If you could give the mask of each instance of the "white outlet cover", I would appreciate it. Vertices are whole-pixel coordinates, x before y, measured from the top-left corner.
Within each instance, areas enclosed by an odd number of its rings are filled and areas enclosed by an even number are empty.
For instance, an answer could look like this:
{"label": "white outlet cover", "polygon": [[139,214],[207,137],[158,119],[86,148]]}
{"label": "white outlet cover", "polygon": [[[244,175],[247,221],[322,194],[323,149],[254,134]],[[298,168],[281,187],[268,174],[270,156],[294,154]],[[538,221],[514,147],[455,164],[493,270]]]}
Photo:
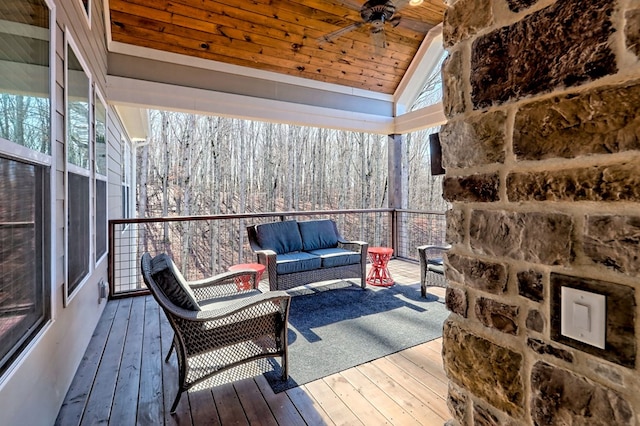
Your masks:
{"label": "white outlet cover", "polygon": [[562,286],[561,289],[561,334],[565,336],[605,350],[606,332],[606,296],[599,294]]}

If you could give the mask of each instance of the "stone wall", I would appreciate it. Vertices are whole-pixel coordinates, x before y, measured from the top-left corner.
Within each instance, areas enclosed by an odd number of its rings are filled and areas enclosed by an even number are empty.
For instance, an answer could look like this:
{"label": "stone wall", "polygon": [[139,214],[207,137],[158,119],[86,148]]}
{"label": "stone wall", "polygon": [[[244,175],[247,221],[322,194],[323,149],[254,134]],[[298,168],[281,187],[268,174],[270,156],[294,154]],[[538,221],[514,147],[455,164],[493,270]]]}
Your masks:
{"label": "stone wall", "polygon": [[[445,262],[448,281],[446,302],[451,314],[444,326],[443,356],[450,383],[448,401],[453,424],[478,425],[640,425],[639,299],[640,290],[640,0],[449,0],[443,29],[444,43],[450,55],[443,66],[444,110],[449,120],[440,133],[445,168],[444,197],[454,205],[448,213],[447,239],[454,245]],[[607,295],[606,343],[604,350],[566,337],[560,334],[560,289],[562,285]]]}

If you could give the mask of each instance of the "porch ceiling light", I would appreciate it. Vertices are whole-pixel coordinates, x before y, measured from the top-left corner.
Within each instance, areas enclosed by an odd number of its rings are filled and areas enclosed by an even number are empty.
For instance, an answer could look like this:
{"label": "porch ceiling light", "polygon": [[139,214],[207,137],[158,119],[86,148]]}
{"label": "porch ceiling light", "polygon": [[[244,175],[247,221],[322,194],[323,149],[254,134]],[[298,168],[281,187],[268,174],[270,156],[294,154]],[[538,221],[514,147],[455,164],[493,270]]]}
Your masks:
{"label": "porch ceiling light", "polygon": [[423,3],[423,0],[410,0],[409,3],[410,6],[417,6]]}

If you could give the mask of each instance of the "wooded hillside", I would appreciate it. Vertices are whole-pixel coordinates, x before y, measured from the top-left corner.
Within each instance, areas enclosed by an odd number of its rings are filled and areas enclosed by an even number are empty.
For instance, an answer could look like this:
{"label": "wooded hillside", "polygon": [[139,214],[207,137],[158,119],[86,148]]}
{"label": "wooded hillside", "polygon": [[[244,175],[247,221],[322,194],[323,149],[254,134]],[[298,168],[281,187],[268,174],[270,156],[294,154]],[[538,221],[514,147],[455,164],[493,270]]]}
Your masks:
{"label": "wooded hillside", "polygon": [[[222,214],[275,211],[377,208],[387,207],[387,136],[322,129],[162,111],[151,111],[151,142],[137,151],[138,213],[140,217]],[[441,177],[431,177],[429,169],[428,135],[433,129],[405,135],[403,170],[406,177],[405,192],[406,208],[443,211],[447,208],[441,196]]]}

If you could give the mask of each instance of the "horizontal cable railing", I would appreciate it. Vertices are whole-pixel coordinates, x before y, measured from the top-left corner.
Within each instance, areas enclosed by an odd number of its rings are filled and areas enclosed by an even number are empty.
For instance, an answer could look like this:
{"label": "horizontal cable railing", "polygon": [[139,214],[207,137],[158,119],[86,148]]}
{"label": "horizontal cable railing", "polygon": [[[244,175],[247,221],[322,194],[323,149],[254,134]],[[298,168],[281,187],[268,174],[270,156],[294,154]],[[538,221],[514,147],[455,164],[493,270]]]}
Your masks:
{"label": "horizontal cable railing", "polygon": [[406,259],[417,260],[416,246],[443,242],[445,228],[439,233],[435,231],[434,226],[444,226],[444,215],[440,213],[387,209],[354,210],[280,212],[201,216],[190,216],[110,220],[109,225],[109,280],[111,297],[127,296],[139,293],[147,293],[139,272],[139,260],[142,254],[147,251],[154,255],[164,252],[170,255],[187,280],[196,280],[226,271],[233,264],[255,262],[255,256],[248,245],[246,226],[289,219],[304,220],[330,218],[336,221],[339,230],[345,239],[366,241],[372,246],[382,246],[393,247],[397,256]]}

